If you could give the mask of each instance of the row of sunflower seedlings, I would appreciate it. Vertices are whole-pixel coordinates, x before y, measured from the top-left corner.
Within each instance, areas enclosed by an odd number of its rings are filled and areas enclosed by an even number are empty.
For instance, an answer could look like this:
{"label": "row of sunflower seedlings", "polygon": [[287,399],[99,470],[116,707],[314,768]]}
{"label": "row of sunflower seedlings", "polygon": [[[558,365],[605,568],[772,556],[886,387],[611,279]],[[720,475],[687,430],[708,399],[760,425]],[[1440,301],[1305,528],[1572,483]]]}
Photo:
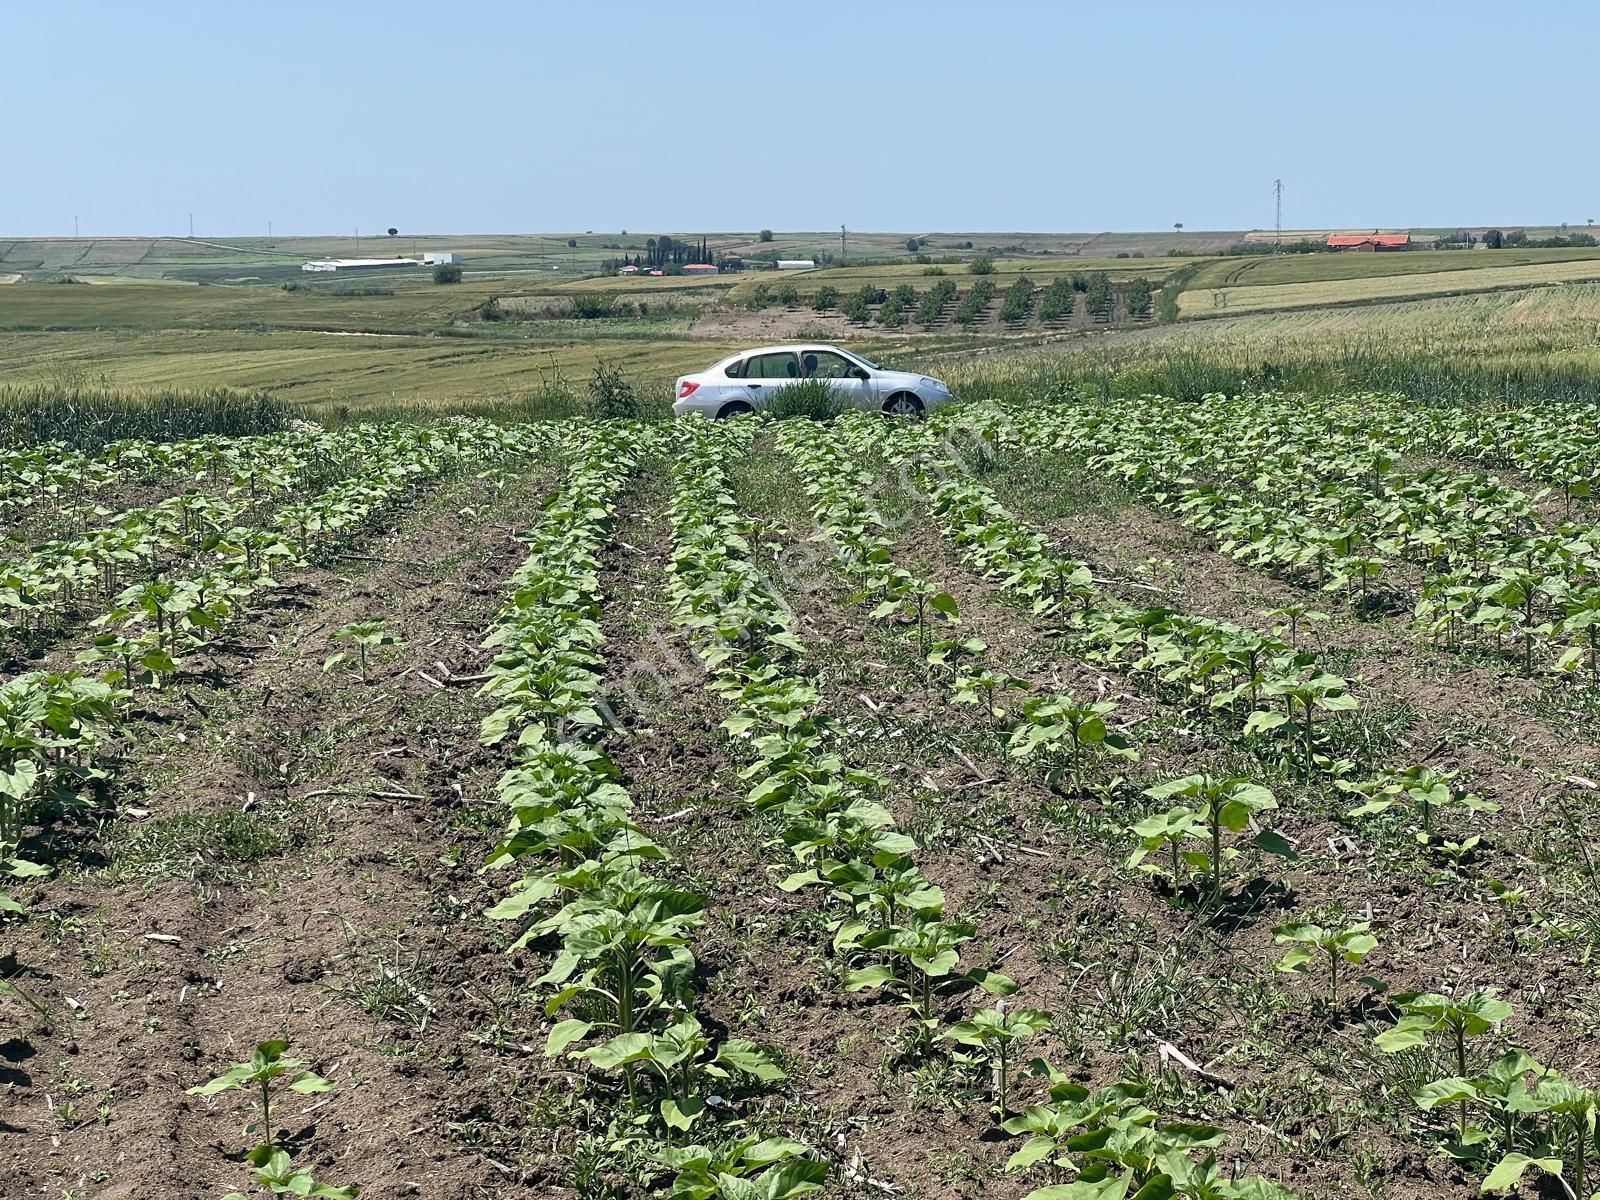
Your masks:
{"label": "row of sunflower seedlings", "polygon": [[485,421],[447,427],[392,427],[388,438],[369,447],[359,471],[304,500],[285,505],[261,525],[234,525],[208,533],[195,548],[201,556],[201,568],[187,575],[160,574],[133,584],[116,597],[115,606],[93,622],[103,630],[77,661],[112,664],[107,678],[118,684],[159,686],[180,667],[183,657],[210,642],[253,594],[278,586],[272,574],[280,567],[299,565],[351,542],[385,513],[404,503],[420,487],[446,474],[490,462],[535,453],[548,442],[549,434],[533,426],[500,427]]}
{"label": "row of sunflower seedlings", "polygon": [[[1039,1059],[1033,1059],[1025,1074],[1043,1081],[1047,1097],[1013,1117],[1001,1091],[1000,1118],[1004,1130],[1026,1140],[1006,1164],[1009,1171],[1043,1171],[1053,1182],[1028,1194],[1030,1200],[1070,1200],[1077,1197],[1135,1194],[1148,1187],[1150,1195],[1192,1194],[1209,1197],[1281,1200],[1293,1194],[1262,1177],[1241,1178],[1219,1166],[1214,1152],[1226,1137],[1222,1128],[1167,1121],[1141,1103],[1148,1086],[1127,1081],[1091,1092]],[[870,501],[875,482],[833,434],[799,422],[779,433],[779,442],[797,464],[823,537],[831,541],[847,577],[855,577],[863,551],[887,569],[892,543],[879,532],[883,523]],[[1069,696],[1038,697],[1026,705],[1008,740],[1017,758],[1069,740],[1075,749],[1068,757],[1074,777],[1081,779],[1081,755],[1092,747],[1125,753],[1125,742],[1107,730],[1104,719],[1115,706],[1078,704]],[[1008,1081],[1011,1044],[1050,1023],[1049,1014],[1031,1010],[1005,1014],[1002,1001],[995,1010],[980,1012],[951,1031],[959,1040],[986,1048],[994,1057],[1004,1087]],[[936,647],[927,656],[937,666],[942,651]],[[968,638],[969,651],[981,654],[982,645]]]}
{"label": "row of sunflower seedlings", "polygon": [[[1013,981],[983,967],[959,973],[960,947],[976,935],[973,925],[945,919],[943,892],[916,867],[914,839],[899,830],[879,798],[884,781],[848,763],[835,725],[817,707],[818,694],[800,664],[806,649],[791,629],[791,616],[750,558],[749,526],[739,515],[724,464],[748,449],[754,425],[742,422],[731,427],[693,425],[683,433],[673,470],[674,547],[670,588],[674,621],[688,632],[713,688],[731,707],[722,726],[745,761],[739,772],[751,810],[777,822],[779,838],[799,867],[779,884],[787,892],[817,886],[831,915],[832,949],[844,961],[843,987],[848,991],[884,989],[912,1014],[912,1041],[921,1052],[931,1049],[952,994],[977,988],[1002,997],[1015,993]],[[1024,1036],[1049,1020],[1045,1013],[997,1011],[977,1015],[958,1036],[994,1030],[981,1044]]]}
{"label": "row of sunflower seedlings", "polygon": [[[970,547],[968,560],[1041,613],[1082,619],[1092,649],[1088,657],[1137,676],[1144,673],[1178,700],[1243,716],[1247,734],[1254,725],[1304,730],[1306,745],[1316,747],[1311,719],[1316,708],[1340,709],[1347,704],[1343,680],[1315,669],[1315,660],[1271,635],[1157,609],[1133,611],[1098,593],[1083,565],[1049,554],[1037,534],[1006,511],[986,488],[975,484],[964,490],[965,506],[949,505],[944,528]],[[1290,858],[1294,850],[1281,836],[1258,826],[1262,814],[1278,807],[1273,792],[1250,779],[1199,774],[1159,783],[1143,792],[1156,802],[1179,802],[1127,826],[1138,842],[1128,864],[1150,873],[1166,873],[1175,892],[1191,880],[1198,894],[1215,903],[1222,895],[1225,865],[1240,856],[1239,846],[1225,844],[1225,836],[1254,831],[1253,845]],[[1338,787],[1363,801],[1348,816],[1365,819],[1398,806],[1411,809],[1422,819],[1416,840],[1447,853],[1477,842],[1436,837],[1432,817],[1441,810],[1494,811],[1498,806],[1450,786],[1450,773],[1417,766],[1345,778],[1347,765],[1318,754],[1305,769],[1334,774]],[[1029,701],[1011,738],[1013,752],[1040,750],[1066,761],[1052,769],[1051,783],[1059,789],[1063,773],[1081,795],[1085,759],[1096,753],[1127,753],[1104,719],[1115,709],[1109,702],[1086,704],[1058,695]],[[1277,938],[1292,945],[1283,969],[1304,970],[1326,954],[1330,961],[1332,1004],[1338,1006],[1339,962],[1357,962],[1377,944],[1363,923],[1330,929],[1299,920],[1280,927]],[[939,444],[914,427],[907,433],[926,450],[922,479],[933,492],[950,495],[959,473],[951,457],[933,458]],[[959,678],[956,699],[977,686],[991,715],[996,690],[1025,683],[984,667]],[[856,444],[881,448],[884,439],[880,422],[856,427]],[[1259,700],[1284,694],[1290,707],[1280,715],[1258,707]],[[1137,656],[1124,651],[1133,643],[1141,649]]]}
{"label": "row of sunflower seedlings", "polygon": [[272,472],[280,455],[336,441],[342,436],[313,427],[301,430],[238,437],[213,434],[172,442],[156,442],[144,439],[120,439],[90,453],[55,442],[0,449],[0,515],[14,517],[24,510],[41,508],[57,515],[74,509],[91,514],[95,495],[117,485],[150,484],[175,475],[217,479],[246,464],[250,473]]}
{"label": "row of sunflower seedlings", "polygon": [[1491,477],[1432,469],[1410,478],[1394,475],[1397,453],[1417,440],[1366,424],[1346,427],[1258,397],[1175,416],[1172,407],[1122,404],[1120,412],[1074,407],[1014,416],[1033,425],[1039,445],[1069,447],[1090,465],[1179,514],[1184,524],[1215,537],[1222,552],[1293,579],[1307,577],[1324,591],[1359,586],[1362,597],[1392,557],[1408,560],[1422,572],[1414,617],[1445,648],[1460,649],[1469,644],[1518,657],[1525,675],[1548,663],[1558,674],[1587,670],[1591,684],[1600,679],[1600,564],[1595,527],[1568,521],[1546,530],[1532,497]]}
{"label": "row of sunflower seedlings", "polygon": [[227,455],[220,447],[208,447],[191,461],[195,480],[216,474],[219,462],[228,461],[225,479],[212,479],[209,491],[193,488],[152,505],[110,514],[91,505],[85,508],[84,530],[74,535],[54,538],[0,567],[0,628],[35,641],[62,629],[85,609],[108,604],[127,582],[154,572],[165,565],[202,555],[207,543],[247,519],[256,505],[295,490],[310,491],[353,463],[364,463],[375,446],[369,430],[330,435],[250,439],[250,450]]}
{"label": "row of sunflower seedlings", "polygon": [[1300,625],[1317,615],[1298,605],[1274,612],[1285,623],[1272,633],[1186,615],[1164,607],[1134,608],[1099,590],[1085,564],[1052,552],[1035,530],[1010,514],[986,486],[968,477],[936,432],[913,427],[885,435],[857,422],[851,435],[913,476],[928,493],[933,514],[947,537],[963,548],[966,562],[1039,615],[1052,617],[1092,647],[1091,658],[1151,683],[1165,697],[1188,705],[1198,713],[1216,713],[1238,725],[1263,757],[1275,756],[1307,777],[1348,778],[1356,765],[1336,755],[1321,732],[1318,715],[1353,711],[1360,706],[1345,679],[1324,669],[1300,638]]}
{"label": "row of sunflower seedlings", "polygon": [[670,882],[667,853],[634,821],[631,799],[618,771],[600,744],[604,729],[599,704],[604,678],[599,552],[610,536],[616,504],[651,442],[643,434],[613,425],[569,443],[569,476],[527,538],[528,554],[512,579],[512,595],[485,641],[497,654],[482,692],[499,703],[482,725],[485,744],[511,744],[513,759],[496,788],[510,815],[507,834],[488,859],[490,869],[513,867],[524,872],[488,917],[525,923],[510,949],[549,948],[549,969],[534,982],[546,991],[545,1013],[558,1019],[548,1034],[546,1054],[585,1063],[598,1087],[614,1092],[622,1108],[606,1135],[609,1149],[632,1148],[670,1177],[674,1200],[753,1196],[778,1200],[818,1189],[828,1170],[801,1142],[739,1135],[745,1100],[783,1082],[785,1072],[754,1042],[718,1037],[696,1017],[697,968],[691,947],[705,899]]}

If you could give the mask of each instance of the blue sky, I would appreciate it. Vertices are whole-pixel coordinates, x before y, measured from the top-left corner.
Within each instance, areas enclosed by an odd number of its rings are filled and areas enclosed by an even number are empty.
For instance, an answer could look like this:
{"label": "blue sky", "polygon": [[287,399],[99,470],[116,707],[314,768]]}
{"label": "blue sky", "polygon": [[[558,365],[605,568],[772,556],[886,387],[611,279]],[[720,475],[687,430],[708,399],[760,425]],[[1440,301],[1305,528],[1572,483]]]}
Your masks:
{"label": "blue sky", "polygon": [[0,236],[87,234],[170,234],[225,235],[362,232],[395,225],[408,232],[803,229],[932,231],[1270,228],[1273,178],[1284,178],[1285,227],[1555,223],[1600,218],[1600,159],[1590,149],[1599,11],[1577,3],[1138,3],[855,1],[465,3],[347,0],[184,3],[173,0],[0,0],[0,116],[9,149],[0,180]]}

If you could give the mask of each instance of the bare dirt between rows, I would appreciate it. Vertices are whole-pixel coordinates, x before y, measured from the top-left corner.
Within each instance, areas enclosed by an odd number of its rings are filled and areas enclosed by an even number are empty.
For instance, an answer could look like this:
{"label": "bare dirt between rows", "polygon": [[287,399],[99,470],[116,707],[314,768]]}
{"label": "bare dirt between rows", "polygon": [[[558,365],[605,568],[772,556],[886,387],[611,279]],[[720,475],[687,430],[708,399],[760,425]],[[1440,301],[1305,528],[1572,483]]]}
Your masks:
{"label": "bare dirt between rows", "polygon": [[[284,1035],[338,1090],[284,1104],[275,1122],[300,1162],[331,1183],[359,1183],[366,1197],[546,1196],[548,1178],[511,1115],[551,1080],[529,1078],[520,1036],[497,1023],[523,987],[514,963],[497,950],[480,915],[493,890],[475,871],[501,820],[485,804],[501,755],[476,746],[481,705],[469,687],[438,689],[420,674],[475,673],[487,660],[478,645],[522,553],[511,534],[530,523],[550,476],[535,470],[498,496],[482,481],[444,485],[393,530],[358,547],[367,558],[301,573],[234,637],[250,650],[202,664],[222,677],[220,689],[191,682],[149,704],[153,716],[121,772],[148,818],[123,817],[57,878],[44,881],[15,947],[20,983],[49,1004],[49,1021],[26,1023],[7,1042],[0,1191],[7,1196],[213,1196],[247,1183],[239,1159],[251,1103],[239,1092],[208,1101],[183,1094],[268,1037]],[[379,653],[370,685],[321,667],[340,625],[380,615],[401,643]],[[228,834],[177,843],[164,858],[126,853],[154,828],[236,812],[250,837],[271,837],[268,852],[237,854]]]}

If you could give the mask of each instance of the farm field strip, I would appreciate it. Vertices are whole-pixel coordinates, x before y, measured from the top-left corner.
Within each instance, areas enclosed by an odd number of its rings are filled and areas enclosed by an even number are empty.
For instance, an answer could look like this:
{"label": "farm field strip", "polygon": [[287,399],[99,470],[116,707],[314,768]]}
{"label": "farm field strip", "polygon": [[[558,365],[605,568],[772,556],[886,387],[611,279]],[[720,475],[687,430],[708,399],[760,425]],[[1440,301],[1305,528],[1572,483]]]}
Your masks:
{"label": "farm field strip", "polygon": [[[290,434],[232,439],[197,439],[169,458],[163,471],[181,473],[204,483],[152,505],[109,514],[89,500],[70,509],[82,531],[45,542],[21,558],[0,565],[0,611],[0,631],[36,633],[43,624],[66,619],[79,603],[108,602],[126,579],[205,554],[211,540],[234,528],[265,502],[299,488],[320,486],[371,454],[379,439],[373,430],[340,433]],[[53,495],[57,487],[46,484],[42,494]],[[144,452],[136,452],[138,461],[149,461]]]}
{"label": "farm field strip", "polygon": [[1581,431],[1549,439],[1555,453],[1534,457],[1518,451],[1519,443],[1441,421],[1384,421],[1369,410],[1388,415],[1387,397],[1365,399],[1360,417],[1348,406],[1308,417],[1299,406],[1263,397],[1177,412],[1161,401],[1124,402],[1105,409],[1069,405],[1011,417],[1023,448],[1064,449],[1217,542],[1225,554],[1324,592],[1342,592],[1358,612],[1372,601],[1375,586],[1408,600],[1418,624],[1450,650],[1471,645],[1519,657],[1524,671],[1587,672],[1600,681],[1600,648],[1596,644],[1600,607],[1600,526],[1563,520],[1552,528],[1536,507],[1538,499],[1486,475],[1430,469],[1411,475],[1396,469],[1404,454],[1477,451],[1540,477],[1556,476],[1567,503],[1593,491],[1595,438]]}
{"label": "farm field strip", "polygon": [[794,868],[778,885],[787,893],[816,888],[844,992],[883,990],[912,1015],[905,1043],[926,1054],[940,1037],[955,1037],[988,1047],[992,1038],[1023,1036],[1045,1016],[1028,1008],[1006,1013],[1004,1002],[947,1028],[942,1017],[959,994],[977,989],[1004,998],[1016,992],[1016,983],[988,967],[962,967],[963,946],[974,938],[975,926],[947,916],[943,889],[923,875],[916,861],[917,847],[879,798],[887,783],[852,763],[847,739],[829,716],[818,709],[818,690],[799,662],[806,649],[792,631],[792,617],[751,559],[750,525],[739,516],[723,463],[750,444],[751,426],[739,422],[731,429],[690,429],[675,465],[673,583],[674,620],[688,632],[714,691],[732,703],[722,727],[734,742],[749,811],[775,824],[773,845],[786,847]]}
{"label": "farm field strip", "polygon": [[[238,477],[224,497],[189,491],[149,509],[125,514],[117,523],[82,537],[48,544],[0,575],[0,606],[21,614],[21,620],[0,619],[0,629],[35,645],[65,631],[81,608],[104,608],[94,624],[114,629],[98,636],[82,661],[121,660],[125,679],[143,675],[153,682],[176,669],[175,654],[216,632],[238,602],[271,583],[274,567],[302,562],[358,531],[365,522],[417,485],[449,471],[538,445],[541,435],[479,422],[447,432],[361,429],[337,437],[337,458],[318,453],[288,456],[288,464],[266,475],[264,463]],[[306,500],[289,500],[250,524],[263,492],[279,498],[306,484],[319,488]],[[356,472],[329,482],[330,460]]]}
{"label": "farm field strip", "polygon": [[332,440],[334,436],[319,430],[312,432],[265,434],[234,437],[207,435],[175,442],[158,442],[142,439],[120,439],[93,451],[77,450],[57,441],[0,449],[0,515],[15,518],[20,511],[45,505],[60,507],[63,502],[81,502],[117,484],[133,480],[148,482],[180,476],[212,477],[257,469],[281,450],[292,451]]}
{"label": "farm field strip", "polygon": [[1199,318],[1214,315],[1435,296],[1469,291],[1559,284],[1600,279],[1600,261],[1593,258],[1474,269],[1373,276],[1334,280],[1193,288],[1180,295],[1180,314],[1185,318]]}
{"label": "farm field strip", "polygon": [[962,548],[966,560],[1007,595],[1028,606],[1035,615],[1056,619],[1085,646],[1088,661],[1105,664],[1196,710],[1238,725],[1263,763],[1289,766],[1310,776],[1342,772],[1350,767],[1321,745],[1316,714],[1347,712],[1360,706],[1344,679],[1324,669],[1291,629],[1292,641],[1251,628],[1189,616],[1161,607],[1139,609],[1101,590],[1085,564],[1051,549],[1034,529],[1010,514],[986,486],[968,477],[938,432],[919,426],[884,431],[880,422],[850,421],[848,436],[865,451],[875,451],[925,489],[927,503],[944,536]]}
{"label": "farm field strip", "polygon": [[[16,878],[37,878],[49,868],[21,857],[24,831],[42,814],[81,809],[80,792],[108,776],[95,753],[122,722],[140,686],[158,688],[181,667],[182,656],[211,641],[253,593],[279,586],[266,571],[272,562],[303,562],[310,554],[346,543],[378,515],[399,504],[418,482],[432,479],[449,469],[510,454],[527,454],[547,444],[547,433],[534,427],[505,428],[478,421],[441,433],[420,428],[371,449],[367,468],[306,501],[285,506],[265,528],[232,531],[215,541],[216,564],[182,579],[157,579],[132,586],[126,606],[107,615],[116,630],[98,636],[79,662],[114,664],[99,678],[74,671],[29,671],[0,684],[0,726],[6,731],[0,761],[7,785],[0,792],[0,872]],[[18,908],[0,895],[0,907]]]}
{"label": "farm field strip", "polygon": [[[552,1026],[544,1049],[549,1056],[578,1060],[626,1110],[626,1120],[658,1174],[671,1174],[673,1195],[711,1195],[714,1188],[744,1186],[750,1195],[787,1196],[814,1189],[828,1171],[806,1145],[786,1138],[725,1138],[740,1122],[741,1098],[781,1084],[786,1075],[760,1046],[743,1039],[719,1037],[696,1016],[697,967],[691,944],[703,919],[704,896],[672,884],[668,854],[633,821],[633,805],[617,770],[597,743],[604,727],[596,705],[605,679],[598,552],[610,534],[616,504],[652,438],[632,431],[597,436],[574,448],[570,476],[529,538],[531,552],[515,574],[513,596],[485,643],[499,651],[483,693],[502,702],[482,723],[486,745],[514,739],[514,759],[496,788],[512,814],[505,839],[489,858],[491,868],[521,863],[527,872],[487,915],[498,920],[533,919],[511,949],[553,937],[561,947],[535,985],[547,990],[546,1015],[575,1011]],[[717,1139],[714,1150],[692,1143],[700,1137]]]}
{"label": "farm field strip", "polygon": [[[955,604],[949,595],[897,566],[871,499],[874,480],[834,433],[800,422],[786,427],[776,438],[813,502],[812,516],[860,601],[872,606],[870,619],[915,623],[919,652],[934,675],[952,687],[957,702],[982,696],[992,715],[994,689],[1001,684],[1001,675],[967,661],[986,648],[977,640],[934,639],[930,623],[956,620]],[[976,1048],[995,1070],[994,1096],[1004,1131],[1025,1140],[1006,1166],[1018,1172],[1052,1161],[1052,1173],[1059,1181],[1066,1159],[1051,1159],[1061,1151],[1061,1129],[1095,1122],[1084,1106],[1146,1095],[1138,1084],[1093,1093],[1039,1066],[1034,1072],[1049,1074],[1048,1100],[1010,1119],[1009,1080],[1013,1045],[1047,1027],[1054,1018],[1042,1009],[1008,1009],[1008,999],[1017,989],[1011,980],[980,973],[979,986],[1003,996],[993,1008],[976,1011],[940,1035]],[[1293,1194],[1262,1177],[1223,1181],[1217,1175],[1214,1155],[1195,1163],[1186,1152],[1211,1149],[1223,1141],[1223,1130],[1211,1127],[1194,1127],[1192,1140],[1146,1109],[1147,1128],[1106,1156],[1106,1164],[1079,1172],[1081,1188],[1094,1182],[1146,1186],[1217,1187],[1216,1196],[1287,1197]],[[1068,799],[1084,794],[1088,757],[1117,752],[1125,745],[1103,721],[1115,706],[1108,703],[1080,705],[1068,694],[1032,696],[1023,706],[1020,720],[1000,732],[1012,756],[1048,765],[1051,786]],[[871,878],[872,867],[892,882],[891,865],[881,847],[868,863],[810,870],[783,885],[833,883],[858,909],[861,884]],[[1264,790],[1230,780],[1216,790],[1233,812],[1264,809]],[[1163,1146],[1159,1166],[1142,1170],[1133,1166],[1134,1145]],[[941,1023],[928,1009],[920,1015],[927,1034]],[[863,981],[860,970],[845,975],[844,986],[851,991]],[[903,867],[913,870],[915,843],[908,838]],[[1041,1198],[1058,1194],[1056,1188],[1035,1189],[1030,1196]],[[839,933],[854,939],[853,920],[846,920]],[[919,872],[909,887],[930,887]],[[963,935],[976,934],[976,925],[962,925]]]}
{"label": "farm field strip", "polygon": [[[1377,773],[1371,780],[1349,777],[1338,779],[1339,789],[1364,802],[1349,811],[1347,819],[1360,820],[1411,807],[1423,821],[1417,840],[1459,857],[1462,846],[1477,845],[1476,835],[1463,842],[1443,841],[1428,821],[1451,809],[1475,815],[1497,812],[1498,806],[1450,786],[1449,774],[1420,766]],[[1480,1155],[1476,1171],[1485,1172],[1485,1191],[1507,1186],[1527,1171],[1531,1162],[1524,1148],[1550,1135],[1572,1144],[1558,1116],[1570,1086],[1561,1074],[1540,1065],[1514,1045],[1497,1067],[1509,1085],[1540,1097],[1526,1111],[1539,1113],[1526,1128],[1508,1120],[1498,1132],[1480,1139],[1495,1150]],[[1399,1020],[1393,1030],[1380,1031],[1372,1044],[1381,1055],[1428,1046],[1428,1032],[1451,1022],[1464,1022],[1480,1034],[1493,1033],[1513,1012],[1490,988],[1451,999],[1435,993],[1408,993],[1394,997]],[[1427,1084],[1412,1094],[1420,1110],[1449,1109],[1457,1137],[1473,1137],[1478,1112],[1495,1110],[1484,1075],[1469,1073],[1465,1051],[1456,1055],[1456,1078]],[[1311,946],[1331,947],[1336,959],[1348,949],[1356,962],[1378,944],[1361,922],[1334,931],[1301,920],[1279,928],[1277,941],[1306,946],[1285,956],[1286,969],[1299,969],[1317,957]],[[1171,854],[1172,875],[1180,873],[1178,847],[1195,829],[1195,816],[1176,809],[1141,821],[1132,831],[1144,835],[1144,849],[1128,861],[1132,867],[1146,855]],[[1009,589],[1021,582],[1031,546],[1004,536],[994,536],[968,552],[976,567]],[[935,455],[921,477],[937,514],[941,492],[971,486],[959,482],[956,462]],[[919,428],[882,435],[880,422],[861,421],[853,430],[862,444],[880,449],[897,438],[914,444],[932,436]],[[1153,798],[1194,796],[1181,788],[1159,787],[1145,792]],[[1321,762],[1316,763],[1338,777],[1349,764]],[[915,462],[888,450],[889,459],[905,467]],[[1253,813],[1237,815],[1241,827],[1254,824]],[[973,525],[963,538],[958,524],[956,540],[972,544]],[[1204,860],[1185,851],[1191,869]],[[1533,860],[1525,857],[1521,870],[1533,868]],[[1552,892],[1542,902],[1560,902]],[[1539,872],[1539,891],[1546,883]],[[1338,971],[1332,981],[1337,994]]]}

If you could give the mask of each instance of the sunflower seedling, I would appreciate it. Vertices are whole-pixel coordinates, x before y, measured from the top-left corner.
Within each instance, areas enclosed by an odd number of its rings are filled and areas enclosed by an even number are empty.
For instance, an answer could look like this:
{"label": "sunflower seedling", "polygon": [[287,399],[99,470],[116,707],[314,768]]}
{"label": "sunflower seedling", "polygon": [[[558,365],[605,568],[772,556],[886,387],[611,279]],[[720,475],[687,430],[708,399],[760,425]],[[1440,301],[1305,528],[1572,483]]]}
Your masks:
{"label": "sunflower seedling", "polygon": [[1339,1004],[1340,962],[1360,964],[1369,953],[1377,947],[1378,939],[1370,933],[1370,923],[1364,921],[1354,923],[1342,929],[1329,929],[1312,923],[1292,922],[1274,930],[1275,941],[1291,946],[1276,965],[1278,970],[1290,973],[1304,973],[1319,956],[1326,956],[1329,972],[1329,1004],[1337,1011]]}
{"label": "sunflower seedling", "polygon": [[[251,1180],[266,1189],[271,1196],[285,1195],[318,1198],[322,1200],[355,1200],[360,1195],[358,1186],[337,1187],[315,1180],[308,1169],[294,1167],[288,1152],[269,1144],[261,1144],[247,1152],[245,1160],[251,1167]],[[223,1200],[248,1200],[243,1193],[233,1192]]]}
{"label": "sunflower seedling", "polygon": [[323,1093],[333,1090],[332,1083],[311,1071],[301,1069],[306,1065],[301,1060],[283,1057],[290,1044],[287,1040],[275,1039],[258,1044],[249,1061],[234,1063],[222,1074],[204,1084],[188,1089],[187,1094],[209,1098],[230,1090],[256,1090],[261,1104],[261,1120],[259,1125],[246,1125],[245,1133],[257,1130],[269,1146],[274,1139],[271,1116],[274,1093],[287,1091],[303,1095]]}
{"label": "sunflower seedling", "polygon": [[[1394,1000],[1404,1014],[1394,1027],[1376,1036],[1374,1046],[1384,1053],[1392,1054],[1429,1044],[1430,1035],[1441,1035],[1454,1062],[1458,1081],[1468,1078],[1467,1041],[1491,1032],[1512,1014],[1511,1005],[1497,998],[1491,988],[1469,994],[1458,1001],[1435,993],[1408,993],[1395,996]],[[1458,1133],[1464,1142],[1468,1137],[1466,1097],[1458,1097]]]}
{"label": "sunflower seedling", "polygon": [[1012,1046],[1051,1026],[1051,1013],[1035,1009],[1020,1009],[1013,1013],[1006,1013],[1003,999],[994,1008],[978,1011],[969,1019],[956,1024],[939,1036],[978,1049],[989,1059],[995,1081],[995,1096],[1001,1120],[1009,1113],[1008,1090]]}
{"label": "sunflower seedling", "polygon": [[[358,658],[359,674],[363,683],[370,683],[369,664],[369,651],[383,646],[396,644],[399,639],[387,631],[381,617],[347,624],[333,634],[335,641],[350,641],[355,644]],[[323,664],[324,671],[329,671],[347,659],[348,655],[342,651],[328,657]]]}
{"label": "sunflower seedling", "polygon": [[[1188,851],[1181,856],[1194,867],[1210,876],[1210,895],[1214,900],[1221,894],[1223,861],[1238,857],[1240,850],[1223,845],[1223,831],[1238,833],[1246,829],[1258,814],[1279,807],[1270,789],[1241,778],[1218,778],[1203,773],[1184,777],[1147,789],[1144,794],[1155,800],[1184,799],[1198,802],[1191,807],[1168,813],[1172,834],[1157,834],[1158,842],[1184,836],[1192,829],[1203,828],[1210,852]],[[1275,835],[1261,833],[1254,843],[1271,853],[1292,854],[1285,842]],[[1191,821],[1185,813],[1193,813]]]}

